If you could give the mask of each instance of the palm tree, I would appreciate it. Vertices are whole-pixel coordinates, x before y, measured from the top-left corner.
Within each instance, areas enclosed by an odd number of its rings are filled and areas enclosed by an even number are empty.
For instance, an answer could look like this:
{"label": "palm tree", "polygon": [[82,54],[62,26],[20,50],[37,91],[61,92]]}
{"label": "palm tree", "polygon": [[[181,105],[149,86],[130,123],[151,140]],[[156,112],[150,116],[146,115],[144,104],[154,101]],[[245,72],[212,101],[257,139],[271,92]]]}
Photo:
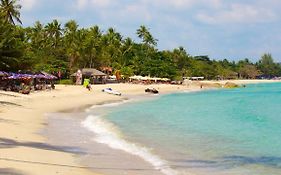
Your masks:
{"label": "palm tree", "polygon": [[72,20],[68,21],[65,25],[65,29],[64,31],[65,35],[71,36],[75,36],[74,35],[78,28],[79,27],[76,21],[75,20]]}
{"label": "palm tree", "polygon": [[122,56],[120,57],[120,61],[118,62],[120,62],[122,66],[126,66],[130,64],[130,59],[132,59],[132,50],[135,43],[134,42],[131,38],[127,37],[129,38],[125,38],[127,39],[123,40],[122,45]]}
{"label": "palm tree", "polygon": [[157,45],[157,40],[153,38],[153,37],[149,31],[149,29],[148,29],[143,25],[141,25],[139,29],[138,28],[137,33],[138,37],[142,39],[144,44],[155,46]]}
{"label": "palm tree", "polygon": [[85,49],[87,56],[88,61],[88,65],[90,68],[96,66],[101,65],[101,63],[99,63],[98,58],[97,60],[99,54],[101,53],[101,38],[102,34],[101,31],[98,26],[92,26],[88,31],[87,35],[88,35],[84,42],[85,46]]}
{"label": "palm tree", "polygon": [[53,20],[52,22],[47,24],[45,27],[46,33],[47,31],[47,35],[52,41],[53,39],[54,44],[53,42],[52,44],[55,48],[58,44],[60,38],[62,34],[62,30],[61,25],[57,20]]}
{"label": "palm tree", "polygon": [[44,42],[46,38],[46,36],[44,34],[44,29],[42,24],[38,21],[36,21],[33,27],[28,28],[27,36],[28,38],[31,42],[32,48],[35,49],[42,49],[44,46]]}
{"label": "palm tree", "polygon": [[19,36],[18,32],[15,27],[12,26],[12,24],[8,23],[3,20],[0,19],[0,70],[4,70],[11,71],[15,69],[19,60],[18,58],[20,58],[22,54],[22,51],[21,38],[19,38]]}
{"label": "palm tree", "polygon": [[115,31],[115,29],[111,28],[109,28],[106,33],[107,34],[104,34],[102,38],[103,52],[103,66],[109,66],[109,65],[114,63],[117,62],[118,58],[120,58],[121,52],[121,44],[122,38],[121,34]]}
{"label": "palm tree", "polygon": [[69,68],[72,73],[74,70],[74,65],[75,63],[78,59],[80,55],[79,49],[81,48],[81,44],[79,38],[80,31],[78,29],[78,25],[76,21],[72,20],[70,20],[65,24],[64,35],[64,42],[66,47],[66,53],[68,57],[69,61]]}
{"label": "palm tree", "polygon": [[20,14],[19,10],[21,9],[21,5],[17,4],[17,0],[1,0],[0,9],[1,14],[2,14],[4,19],[8,22],[13,23],[11,24],[15,25],[14,19],[21,24],[22,24],[21,20],[20,19]]}
{"label": "palm tree", "polygon": [[136,57],[138,61],[137,61],[139,65],[143,65],[148,62],[152,60],[156,52],[155,48],[153,47],[157,45],[156,41],[150,33],[148,29],[144,26],[142,24],[138,30],[137,28],[137,33],[138,37],[142,39],[143,43],[140,46],[140,51],[137,57]]}

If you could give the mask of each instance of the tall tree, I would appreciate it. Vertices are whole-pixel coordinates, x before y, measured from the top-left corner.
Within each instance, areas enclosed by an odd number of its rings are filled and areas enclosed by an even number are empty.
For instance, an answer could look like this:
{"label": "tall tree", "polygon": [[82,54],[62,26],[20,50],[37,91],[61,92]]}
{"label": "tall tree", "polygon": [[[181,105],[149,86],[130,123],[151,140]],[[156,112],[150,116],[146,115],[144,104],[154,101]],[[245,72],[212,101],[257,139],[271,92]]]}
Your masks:
{"label": "tall tree", "polygon": [[21,5],[17,4],[17,0],[1,0],[0,9],[0,13],[2,14],[1,18],[2,16],[5,20],[6,21],[12,23],[14,26],[15,24],[15,20],[21,24],[22,24],[21,20],[20,19],[20,13]]}
{"label": "tall tree", "polygon": [[79,51],[81,47],[79,38],[79,32],[78,27],[79,27],[76,21],[72,20],[70,20],[65,24],[64,33],[64,39],[66,54],[68,58],[69,65],[68,65],[71,72],[75,71],[74,69],[74,65],[75,63],[78,59],[80,55],[80,53]]}
{"label": "tall tree", "polygon": [[132,64],[132,59],[134,55],[133,50],[134,50],[134,46],[135,44],[132,39],[129,37],[122,41],[121,53],[122,52],[121,56],[119,60],[120,65],[123,66],[127,66],[131,64]]}
{"label": "tall tree", "polygon": [[[121,56],[121,44],[122,38],[121,34],[114,29],[113,28],[109,28],[106,33],[106,34],[103,35],[103,45],[105,46],[103,50],[102,57],[103,61],[103,65],[101,66],[108,66],[113,63],[116,63]],[[107,45],[104,45],[105,44]]]}
{"label": "tall tree", "polygon": [[276,67],[277,65],[275,64],[271,54],[269,53],[263,55],[262,56],[258,63],[258,66],[264,75],[269,77],[271,76],[275,76],[277,74],[276,71]]}
{"label": "tall tree", "polygon": [[83,43],[84,52],[83,53],[84,55],[83,62],[84,67],[90,67],[90,68],[94,67],[98,67],[102,65],[101,60],[102,59],[98,59],[101,54],[101,47],[102,49],[101,42],[101,38],[102,34],[101,31],[98,26],[94,26],[87,30],[87,31],[85,39]]}
{"label": "tall tree", "polygon": [[52,42],[51,45],[56,48],[59,42],[60,38],[62,35],[62,30],[61,25],[56,19],[54,20],[50,23],[48,23],[45,27],[45,28],[47,35],[51,41]]}
{"label": "tall tree", "polygon": [[47,37],[44,32],[44,28],[42,24],[38,21],[36,21],[33,27],[28,28],[27,31],[27,36],[31,44],[32,50],[41,50],[45,47],[44,42],[46,42],[47,38]]}
{"label": "tall tree", "polygon": [[22,39],[19,33],[20,28],[17,28],[11,24],[2,19],[0,19],[0,70],[5,70],[9,71],[17,69],[20,64],[19,59],[22,55],[23,49]]}
{"label": "tall tree", "polygon": [[241,78],[252,79],[254,79],[261,74],[259,70],[257,69],[255,65],[247,64],[245,66],[244,64],[241,68],[240,66],[239,73]]}
{"label": "tall tree", "polygon": [[138,37],[142,39],[143,43],[144,43],[148,45],[156,46],[157,44],[157,40],[153,37],[149,31],[149,29],[148,29],[143,25],[142,24],[138,30],[137,28],[137,33]]}

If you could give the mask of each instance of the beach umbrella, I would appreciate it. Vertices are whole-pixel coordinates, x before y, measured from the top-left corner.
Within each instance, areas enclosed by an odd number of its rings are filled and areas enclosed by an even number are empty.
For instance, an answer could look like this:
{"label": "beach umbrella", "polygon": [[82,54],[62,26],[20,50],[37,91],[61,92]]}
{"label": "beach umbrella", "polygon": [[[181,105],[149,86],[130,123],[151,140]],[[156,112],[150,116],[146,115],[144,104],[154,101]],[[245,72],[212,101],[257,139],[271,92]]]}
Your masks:
{"label": "beach umbrella", "polygon": [[8,72],[0,71],[0,76],[4,76],[2,77],[7,76],[10,74],[6,73]]}
{"label": "beach umbrella", "polygon": [[166,78],[162,78],[161,81],[170,81],[170,79]]}
{"label": "beach umbrella", "polygon": [[29,74],[20,74],[20,77],[23,79],[29,79],[33,78],[33,75]]}
{"label": "beach umbrella", "polygon": [[129,78],[129,79],[136,80],[141,80],[142,76],[139,76],[135,75],[130,77]]}
{"label": "beach umbrella", "polygon": [[53,75],[47,73],[43,71],[39,72],[47,78],[45,79],[51,79],[49,80],[57,79],[57,77]]}
{"label": "beach umbrella", "polygon": [[144,76],[146,77],[141,77],[141,80],[148,81],[148,80],[152,80],[152,78],[148,76]]}
{"label": "beach umbrella", "polygon": [[33,78],[42,79],[47,79],[47,77],[45,75],[41,74],[40,74],[33,75]]}
{"label": "beach umbrella", "polygon": [[10,76],[7,77],[7,79],[15,80],[16,79],[20,79],[20,78],[19,74],[13,73],[11,73]]}
{"label": "beach umbrella", "polygon": [[149,79],[155,82],[162,80],[160,79],[162,78],[154,77]]}
{"label": "beach umbrella", "polygon": [[29,79],[33,78],[33,75],[27,74],[23,74],[11,73],[10,76],[7,77],[7,79],[11,79],[15,80],[20,79]]}

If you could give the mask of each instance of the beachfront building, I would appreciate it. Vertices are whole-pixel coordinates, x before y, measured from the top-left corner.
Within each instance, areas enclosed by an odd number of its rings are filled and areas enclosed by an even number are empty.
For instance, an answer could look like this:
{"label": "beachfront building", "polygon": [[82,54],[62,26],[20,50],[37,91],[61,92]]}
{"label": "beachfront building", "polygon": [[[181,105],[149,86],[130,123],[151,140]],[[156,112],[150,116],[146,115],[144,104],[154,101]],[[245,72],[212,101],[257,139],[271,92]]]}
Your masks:
{"label": "beachfront building", "polygon": [[[104,73],[96,69],[90,68],[84,68],[81,70],[79,70],[75,73],[71,75],[71,76],[75,78],[75,82],[80,82],[80,86],[84,81],[84,79],[90,79],[90,83],[95,84],[105,84],[107,79],[107,74]],[[77,81],[77,77],[81,75],[79,75],[80,72],[82,76],[81,81]]]}

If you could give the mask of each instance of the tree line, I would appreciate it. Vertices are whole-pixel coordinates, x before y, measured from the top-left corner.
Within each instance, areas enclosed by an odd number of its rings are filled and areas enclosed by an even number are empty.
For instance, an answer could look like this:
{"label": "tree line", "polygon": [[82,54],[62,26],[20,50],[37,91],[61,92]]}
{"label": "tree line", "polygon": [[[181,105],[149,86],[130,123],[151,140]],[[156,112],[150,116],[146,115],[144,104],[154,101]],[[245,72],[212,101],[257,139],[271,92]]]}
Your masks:
{"label": "tree line", "polygon": [[92,68],[111,67],[114,71],[118,71],[126,77],[133,75],[139,75],[157,77],[165,77],[180,81],[183,77],[202,76],[208,79],[220,79],[243,78],[252,79],[259,76],[270,77],[281,76],[281,64],[275,63],[270,53],[265,53],[258,62],[255,63],[246,58],[239,61],[230,61],[226,59],[221,60],[211,59],[207,56],[192,56],[182,47],[176,48],[172,50],[158,50],[157,47],[158,40],[154,38],[147,27],[142,25],[136,30],[136,35],[142,40],[138,43],[129,37],[125,37],[113,28],[102,31],[99,26],[95,25],[88,28],[81,28],[76,21],[72,20],[68,21],[64,25],[55,19],[45,25],[38,21],[32,26],[24,27],[15,24],[21,24],[20,15],[20,6],[16,0],[1,0],[0,9],[0,70],[7,71],[29,70],[31,71],[62,72],[65,78],[78,69],[85,68]]}

